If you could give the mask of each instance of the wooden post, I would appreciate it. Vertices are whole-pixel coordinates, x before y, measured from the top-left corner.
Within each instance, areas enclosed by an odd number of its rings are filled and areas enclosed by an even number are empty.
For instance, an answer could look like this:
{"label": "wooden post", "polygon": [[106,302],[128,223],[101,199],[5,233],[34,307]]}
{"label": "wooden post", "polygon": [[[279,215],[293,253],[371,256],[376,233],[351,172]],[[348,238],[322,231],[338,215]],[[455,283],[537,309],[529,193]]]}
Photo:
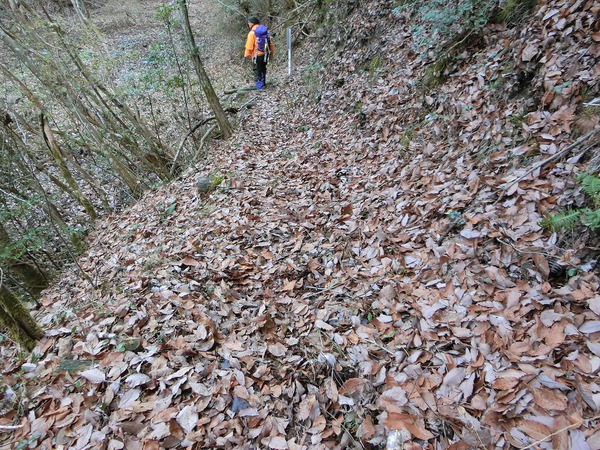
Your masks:
{"label": "wooden post", "polygon": [[292,39],[291,28],[287,28],[287,40],[288,60],[288,77],[291,77],[292,71]]}

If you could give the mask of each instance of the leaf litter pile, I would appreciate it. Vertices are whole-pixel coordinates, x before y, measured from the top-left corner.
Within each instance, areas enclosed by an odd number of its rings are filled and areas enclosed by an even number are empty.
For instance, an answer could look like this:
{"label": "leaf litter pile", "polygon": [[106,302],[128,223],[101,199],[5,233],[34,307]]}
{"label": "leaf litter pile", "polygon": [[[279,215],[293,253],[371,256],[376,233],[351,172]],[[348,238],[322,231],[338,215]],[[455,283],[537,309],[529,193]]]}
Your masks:
{"label": "leaf litter pile", "polygon": [[[443,83],[427,90],[416,82],[424,74],[425,64],[410,51],[409,13],[392,12],[388,1],[372,1],[349,16],[343,40],[321,76],[318,98],[300,78],[259,94],[231,141],[213,146],[206,163],[173,184],[151,193],[125,213],[99,222],[88,252],[78,261],[89,280],[76,268],[42,298],[37,317],[47,334],[27,361],[16,359],[13,348],[4,347],[2,428],[6,438],[3,448],[146,449],[175,448],[261,448],[272,449],[365,448],[448,449],[489,448],[600,449],[600,294],[591,234],[583,232],[565,238],[539,228],[544,213],[584,200],[573,175],[596,165],[598,110],[592,100],[599,95],[599,7],[591,1],[542,1],[518,31],[495,24],[484,31],[478,51],[461,59]],[[377,72],[357,70],[358,63],[374,57],[385,55]],[[213,177],[213,191],[196,192],[195,177]],[[363,35],[378,35],[364,44]]]}

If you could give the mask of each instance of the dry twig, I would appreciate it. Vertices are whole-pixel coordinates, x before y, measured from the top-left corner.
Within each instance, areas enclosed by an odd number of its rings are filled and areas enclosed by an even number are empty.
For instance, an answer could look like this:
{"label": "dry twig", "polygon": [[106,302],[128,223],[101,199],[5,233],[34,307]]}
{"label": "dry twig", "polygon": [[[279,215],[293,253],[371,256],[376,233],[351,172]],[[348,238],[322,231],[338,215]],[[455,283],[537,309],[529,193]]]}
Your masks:
{"label": "dry twig", "polygon": [[521,450],[526,450],[532,448],[537,445],[551,438],[556,435],[573,428],[577,428],[582,425],[586,421],[591,420],[595,420],[600,419],[600,415],[587,419],[584,419],[568,426],[562,428],[554,432],[540,440],[536,441],[531,444],[527,446],[522,448]]}
{"label": "dry twig", "polygon": [[559,158],[563,156],[576,147],[587,140],[594,135],[600,132],[600,128],[596,128],[585,135],[581,137],[571,144],[562,150],[551,156],[535,164],[523,174],[516,179],[511,182],[503,188],[505,192],[509,190],[513,185],[519,182],[536,170],[540,168],[549,162]]}

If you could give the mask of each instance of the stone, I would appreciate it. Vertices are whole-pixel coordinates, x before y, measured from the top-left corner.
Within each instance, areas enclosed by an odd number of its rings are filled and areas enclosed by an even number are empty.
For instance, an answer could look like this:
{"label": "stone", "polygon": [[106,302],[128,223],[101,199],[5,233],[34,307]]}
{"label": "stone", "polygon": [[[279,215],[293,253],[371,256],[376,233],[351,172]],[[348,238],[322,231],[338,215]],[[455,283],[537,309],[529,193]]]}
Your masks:
{"label": "stone", "polygon": [[87,369],[93,365],[95,361],[91,360],[81,360],[63,359],[59,364],[58,369],[59,371],[78,372]]}
{"label": "stone", "polygon": [[203,177],[204,178],[198,178],[197,181],[197,190],[199,194],[205,194],[209,192],[213,189],[213,186],[211,178],[207,178]]}

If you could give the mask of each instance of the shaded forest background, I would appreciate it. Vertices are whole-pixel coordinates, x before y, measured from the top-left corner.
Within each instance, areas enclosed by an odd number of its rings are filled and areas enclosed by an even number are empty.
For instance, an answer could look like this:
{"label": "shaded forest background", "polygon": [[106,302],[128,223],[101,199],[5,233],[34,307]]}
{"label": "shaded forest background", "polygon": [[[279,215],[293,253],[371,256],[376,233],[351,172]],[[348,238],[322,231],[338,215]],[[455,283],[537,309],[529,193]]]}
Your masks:
{"label": "shaded forest background", "polygon": [[[202,147],[211,118],[189,58],[179,20],[173,16],[178,6],[154,2],[136,2],[126,5],[108,2],[90,3],[80,2],[12,3],[2,6],[2,65],[3,85],[2,226],[0,230],[4,286],[31,300],[36,298],[65,264],[72,264],[85,245],[85,236],[99,216],[123,209],[147,191],[177,177],[181,170],[202,157]],[[231,57],[239,36],[229,48],[218,48],[218,60]],[[201,51],[216,55],[215,49],[209,50],[209,36],[203,36]],[[113,41],[106,38],[116,30],[127,30]],[[230,19],[224,18],[238,25],[245,19],[238,15]],[[88,20],[92,11],[98,22]],[[137,25],[143,16],[143,29]],[[217,33],[221,29],[213,27],[210,32]]]}

